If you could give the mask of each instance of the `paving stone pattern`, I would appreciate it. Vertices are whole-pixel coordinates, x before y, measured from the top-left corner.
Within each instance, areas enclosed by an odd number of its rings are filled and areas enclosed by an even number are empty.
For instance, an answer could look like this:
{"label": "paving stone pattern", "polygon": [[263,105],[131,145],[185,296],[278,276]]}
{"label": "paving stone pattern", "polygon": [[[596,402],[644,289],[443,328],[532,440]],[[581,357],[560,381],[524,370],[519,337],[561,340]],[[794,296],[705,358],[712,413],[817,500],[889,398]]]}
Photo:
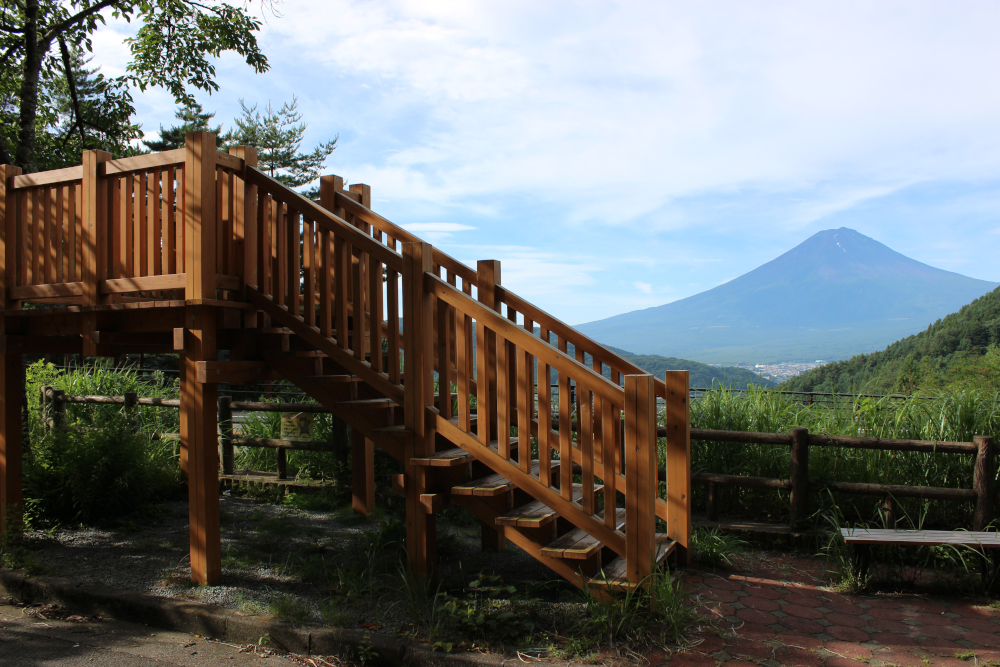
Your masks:
{"label": "paving stone pattern", "polygon": [[706,621],[694,634],[695,647],[669,656],[659,653],[648,656],[650,665],[684,665],[742,667],[748,665],[822,667],[838,667],[850,665],[946,666],[1000,664],[1000,610],[989,606],[985,600],[951,599],[926,595],[888,595],[854,596],[835,592],[828,584],[822,564],[803,560],[773,569],[755,568],[750,572],[693,572],[684,578],[690,604],[697,605]]}

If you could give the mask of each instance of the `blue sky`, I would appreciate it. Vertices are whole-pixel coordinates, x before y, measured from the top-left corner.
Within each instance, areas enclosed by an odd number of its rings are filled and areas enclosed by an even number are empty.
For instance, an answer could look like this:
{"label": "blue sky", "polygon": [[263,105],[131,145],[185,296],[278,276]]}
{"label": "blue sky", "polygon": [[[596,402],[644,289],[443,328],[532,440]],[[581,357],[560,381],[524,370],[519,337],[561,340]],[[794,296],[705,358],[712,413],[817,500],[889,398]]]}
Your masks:
{"label": "blue sky", "polygon": [[[198,98],[226,126],[239,110],[238,101],[279,105],[297,94],[312,143],[341,135],[326,171],[372,185],[374,209],[469,264],[478,259],[501,259],[504,285],[572,324],[686,298],[753,269],[823,229],[848,226],[918,260],[980,279],[1000,281],[1000,111],[1000,4],[993,2],[519,2],[354,2],[347,0],[287,0],[260,35],[272,71],[258,77],[235,57],[223,56],[218,63],[220,92]],[[126,61],[128,25],[112,23],[95,37],[95,64],[116,75]],[[148,133],[172,124],[174,104],[162,90],[137,96],[140,121]]]}

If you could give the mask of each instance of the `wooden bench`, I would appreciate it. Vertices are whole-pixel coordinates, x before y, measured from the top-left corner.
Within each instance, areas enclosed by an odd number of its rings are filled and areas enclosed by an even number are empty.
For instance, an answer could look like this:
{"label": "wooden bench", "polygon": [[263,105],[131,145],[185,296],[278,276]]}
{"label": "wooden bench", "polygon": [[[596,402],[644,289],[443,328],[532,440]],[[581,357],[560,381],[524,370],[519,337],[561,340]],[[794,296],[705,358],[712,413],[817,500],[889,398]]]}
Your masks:
{"label": "wooden bench", "polygon": [[988,579],[989,569],[984,550],[1000,548],[1000,533],[994,532],[914,530],[872,529],[858,528],[840,528],[845,542],[854,547],[854,569],[862,577],[866,575],[870,565],[872,545],[930,546],[945,545],[964,546],[983,550],[982,560],[984,580]]}

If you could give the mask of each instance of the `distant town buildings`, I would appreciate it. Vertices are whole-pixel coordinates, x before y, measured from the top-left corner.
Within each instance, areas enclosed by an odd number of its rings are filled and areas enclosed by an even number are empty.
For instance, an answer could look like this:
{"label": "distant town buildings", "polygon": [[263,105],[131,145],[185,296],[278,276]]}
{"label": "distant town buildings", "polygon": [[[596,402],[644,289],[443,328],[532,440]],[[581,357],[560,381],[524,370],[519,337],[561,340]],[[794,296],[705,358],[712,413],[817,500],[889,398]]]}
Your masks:
{"label": "distant town buildings", "polygon": [[[814,362],[785,362],[769,364],[747,364],[739,363],[735,364],[736,367],[749,369],[754,371],[758,375],[776,382],[781,382],[804,373],[825,363],[822,359]],[[722,367],[722,365],[716,364],[715,366]]]}

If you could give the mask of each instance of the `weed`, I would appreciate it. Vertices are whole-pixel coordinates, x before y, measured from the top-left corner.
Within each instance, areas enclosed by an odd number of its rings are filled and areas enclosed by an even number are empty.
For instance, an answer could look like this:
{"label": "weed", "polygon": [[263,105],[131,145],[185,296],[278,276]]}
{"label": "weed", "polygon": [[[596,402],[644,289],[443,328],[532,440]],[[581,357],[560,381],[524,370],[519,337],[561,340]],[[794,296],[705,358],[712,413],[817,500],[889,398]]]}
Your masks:
{"label": "weed", "polygon": [[604,647],[621,654],[629,653],[643,646],[654,645],[663,646],[680,643],[686,630],[696,619],[691,608],[684,605],[684,593],[680,580],[675,582],[668,571],[660,571],[653,574],[643,580],[638,587],[632,588],[620,594],[612,594],[605,591],[595,591],[590,584],[584,588],[587,612],[579,635],[581,640],[576,648],[581,652]]}
{"label": "weed", "polygon": [[262,603],[247,597],[242,591],[237,593],[236,602],[239,610],[246,615],[261,615],[267,612],[267,607]]}
{"label": "weed", "polygon": [[347,613],[341,610],[339,605],[334,599],[328,599],[320,603],[320,613],[323,619],[324,624],[331,627],[350,627],[354,622],[353,617]]}
{"label": "weed", "polygon": [[747,546],[747,542],[732,535],[722,532],[717,526],[710,529],[700,528],[694,531],[691,536],[694,555],[695,560],[706,565],[715,567],[725,563],[732,566],[731,556],[737,552],[742,550]]}
{"label": "weed", "polygon": [[274,597],[268,607],[268,611],[275,616],[288,621],[295,625],[302,625],[306,623],[311,616],[311,612],[309,608],[292,595],[286,594],[281,594]]}

